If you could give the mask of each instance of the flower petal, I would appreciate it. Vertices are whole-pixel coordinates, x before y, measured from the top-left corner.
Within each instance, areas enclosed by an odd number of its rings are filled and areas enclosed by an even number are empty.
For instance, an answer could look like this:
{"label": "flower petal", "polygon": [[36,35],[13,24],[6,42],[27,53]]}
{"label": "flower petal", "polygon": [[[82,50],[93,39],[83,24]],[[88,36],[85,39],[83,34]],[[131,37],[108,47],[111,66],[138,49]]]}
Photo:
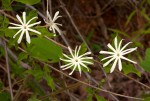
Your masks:
{"label": "flower petal", "polygon": [[13,23],[10,22],[9,24],[20,27],[23,26],[18,24]]}
{"label": "flower petal", "polygon": [[111,55],[111,56],[106,57],[101,60],[102,61],[106,60],[107,59],[111,58],[115,55]]}
{"label": "flower petal", "polygon": [[85,64],[81,62],[80,64],[84,67],[89,71],[89,69]]}
{"label": "flower petal", "polygon": [[11,27],[11,26],[7,28],[12,29],[21,29],[21,25],[20,27]]}
{"label": "flower petal", "polygon": [[70,68],[75,64],[73,64],[67,67],[62,69],[63,70],[65,70]]}
{"label": "flower petal", "polygon": [[23,30],[18,40],[18,44],[20,44],[24,34],[25,30]]}
{"label": "flower petal", "polygon": [[12,37],[14,38],[23,30],[21,29]]}
{"label": "flower petal", "polygon": [[80,61],[83,63],[89,64],[93,64],[93,62],[85,61]]}
{"label": "flower petal", "polygon": [[41,35],[41,32],[35,30],[30,28],[28,28],[28,30],[37,34]]}
{"label": "flower petal", "polygon": [[53,18],[53,22],[54,22],[60,17],[62,17],[57,15],[59,15],[59,11],[57,11],[54,16]]}
{"label": "flower petal", "polygon": [[132,43],[133,42],[128,42],[128,43],[124,45],[120,51],[123,51],[128,45]]}
{"label": "flower petal", "polygon": [[72,74],[76,68],[77,66],[77,65],[76,63],[71,73],[68,74],[71,75],[72,75]]}
{"label": "flower petal", "polygon": [[76,54],[76,56],[79,56],[79,52],[80,52],[81,47],[80,45]]}
{"label": "flower petal", "polygon": [[101,51],[98,53],[103,54],[112,54],[112,55],[116,53],[112,52],[106,51]]}
{"label": "flower petal", "polygon": [[39,17],[34,17],[30,19],[26,24],[27,25],[33,20],[38,18]]}
{"label": "flower petal", "polygon": [[134,51],[137,50],[137,47],[133,48],[127,49],[123,51],[122,50],[122,55],[125,55]]}
{"label": "flower petal", "polygon": [[107,45],[113,52],[117,52],[116,51],[112,46],[110,43]]}
{"label": "flower petal", "polygon": [[118,67],[121,72],[122,69],[122,65],[120,57],[118,60]]}
{"label": "flower petal", "polygon": [[118,59],[116,58],[110,70],[110,72],[111,74],[114,70],[116,66]]}
{"label": "flower petal", "polygon": [[122,55],[121,59],[128,61],[132,63],[137,64],[137,62],[131,60],[123,56]]}
{"label": "flower petal", "polygon": [[24,24],[21,19],[19,15],[16,15],[17,18],[22,25]]}
{"label": "flower petal", "polygon": [[78,57],[81,58],[87,55],[90,55],[91,53],[92,52],[87,52],[83,54]]}
{"label": "flower petal", "polygon": [[78,69],[81,77],[81,69],[80,64],[78,64]]}
{"label": "flower petal", "polygon": [[112,58],[108,61],[105,63],[104,63],[103,67],[105,67],[116,58],[114,57]]}
{"label": "flower petal", "polygon": [[67,67],[73,64],[71,63],[67,63],[69,64],[63,65],[59,68],[61,68]]}
{"label": "flower petal", "polygon": [[26,40],[30,45],[30,38],[28,30],[26,30]]}
{"label": "flower petal", "polygon": [[23,12],[23,23],[26,24],[26,12]]}
{"label": "flower petal", "polygon": [[117,51],[118,44],[117,35],[114,40],[114,44]]}
{"label": "flower petal", "polygon": [[68,49],[72,57],[73,59],[74,57],[74,55],[70,47],[68,47]]}
{"label": "flower petal", "polygon": [[64,59],[61,58],[59,59],[65,62],[72,62],[72,60]]}
{"label": "flower petal", "polygon": [[41,21],[28,25],[28,27],[32,27],[41,23]]}
{"label": "flower petal", "polygon": [[65,54],[62,55],[69,59],[73,59],[71,58]]}
{"label": "flower petal", "polygon": [[123,38],[120,42],[117,50],[120,51],[121,47],[121,45],[123,40]]}

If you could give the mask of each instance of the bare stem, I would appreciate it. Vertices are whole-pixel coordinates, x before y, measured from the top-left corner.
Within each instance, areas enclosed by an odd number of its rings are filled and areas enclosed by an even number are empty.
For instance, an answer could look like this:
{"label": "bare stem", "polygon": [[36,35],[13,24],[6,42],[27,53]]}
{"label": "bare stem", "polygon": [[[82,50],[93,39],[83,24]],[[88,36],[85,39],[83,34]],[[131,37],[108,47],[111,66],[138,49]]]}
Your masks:
{"label": "bare stem", "polygon": [[3,41],[4,43],[5,57],[7,70],[7,74],[9,86],[11,98],[12,101],[13,99],[13,91],[11,81],[10,70],[8,56],[6,43],[7,42]]}

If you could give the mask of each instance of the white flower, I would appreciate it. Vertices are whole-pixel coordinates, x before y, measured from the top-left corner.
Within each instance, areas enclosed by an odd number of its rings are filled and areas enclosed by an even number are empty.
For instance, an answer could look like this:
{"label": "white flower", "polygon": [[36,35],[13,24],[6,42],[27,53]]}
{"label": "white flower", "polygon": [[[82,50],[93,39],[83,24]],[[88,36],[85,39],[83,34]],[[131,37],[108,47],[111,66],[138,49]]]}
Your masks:
{"label": "white flower", "polygon": [[108,65],[109,64],[114,60],[114,62],[111,68],[110,72],[111,74],[114,70],[118,62],[118,67],[120,71],[122,70],[122,66],[121,59],[128,61],[135,64],[137,63],[123,56],[134,51],[138,48],[136,47],[134,48],[124,49],[131,43],[133,42],[129,42],[126,44],[121,48],[121,45],[123,40],[120,41],[118,45],[117,37],[115,37],[114,42],[115,49],[113,46],[112,48],[112,45],[110,43],[107,45],[110,50],[111,48],[111,51],[100,51],[100,54],[107,54],[111,56],[106,57],[101,60],[102,61],[109,59],[111,59],[107,61],[103,66],[104,67]]}
{"label": "white flower", "polygon": [[[59,11],[57,11],[55,14],[53,20],[51,16],[47,9],[47,19],[44,19],[45,23],[49,26],[49,30],[52,31],[53,33],[56,33],[56,31],[60,34],[61,34],[61,31],[58,26],[62,26],[63,25],[55,22],[59,17],[62,17],[57,15],[59,15]],[[55,30],[57,30],[55,31]]]}
{"label": "white flower", "polygon": [[66,58],[65,59],[59,58],[67,64],[61,66],[61,68],[64,68],[61,70],[65,70],[70,68],[73,67],[72,73],[71,71],[69,74],[69,75],[73,75],[72,74],[77,67],[81,76],[81,67],[83,67],[87,69],[89,72],[89,68],[86,66],[89,64],[93,64],[92,60],[93,58],[94,57],[90,57],[86,56],[91,54],[91,52],[87,52],[81,55],[79,55],[79,54],[81,47],[81,46],[78,47],[76,46],[74,53],[69,46],[68,48],[69,52],[70,52],[71,56],[68,56],[65,54],[62,55]]}
{"label": "white flower", "polygon": [[30,24],[30,22],[37,18],[38,17],[34,17],[30,19],[30,20],[26,22],[26,12],[23,12],[22,17],[23,15],[23,21],[18,14],[17,16],[16,14],[16,16],[18,20],[21,24],[9,23],[11,24],[15,26],[16,27],[7,27],[10,29],[19,29],[19,31],[12,37],[15,38],[20,32],[21,34],[18,40],[18,45],[20,43],[25,32],[26,34],[26,40],[29,44],[30,42],[29,30],[30,31],[36,33],[40,35],[41,33],[33,29],[30,28],[36,25],[41,23],[41,21]]}

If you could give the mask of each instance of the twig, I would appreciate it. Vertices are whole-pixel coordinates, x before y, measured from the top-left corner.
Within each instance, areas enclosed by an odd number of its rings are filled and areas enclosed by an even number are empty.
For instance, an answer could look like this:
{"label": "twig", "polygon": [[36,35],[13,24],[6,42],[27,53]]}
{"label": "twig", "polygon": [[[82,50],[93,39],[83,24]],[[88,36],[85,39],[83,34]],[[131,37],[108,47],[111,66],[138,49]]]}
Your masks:
{"label": "twig", "polygon": [[4,43],[5,57],[7,70],[7,73],[9,86],[11,98],[12,101],[13,99],[13,91],[11,81],[10,70],[8,56],[6,43],[7,42],[3,41]]}

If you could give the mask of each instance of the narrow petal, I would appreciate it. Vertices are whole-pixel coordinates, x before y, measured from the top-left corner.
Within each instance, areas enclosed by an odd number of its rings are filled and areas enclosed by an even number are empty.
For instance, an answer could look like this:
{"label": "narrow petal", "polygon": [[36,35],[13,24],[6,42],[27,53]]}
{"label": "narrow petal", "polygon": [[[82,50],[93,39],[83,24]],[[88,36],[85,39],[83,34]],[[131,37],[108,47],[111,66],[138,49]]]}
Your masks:
{"label": "narrow petal", "polygon": [[81,58],[87,55],[90,55],[91,53],[92,52],[87,52],[83,54],[78,57]]}
{"label": "narrow petal", "polygon": [[63,70],[65,70],[70,68],[75,64],[73,64],[67,67],[62,69]]}
{"label": "narrow petal", "polygon": [[46,11],[47,15],[49,21],[50,20],[51,23],[52,21],[52,19],[48,10]]}
{"label": "narrow petal", "polygon": [[104,61],[105,60],[113,57],[113,55],[106,57],[101,60],[102,61]]}
{"label": "narrow petal", "polygon": [[78,46],[76,46],[75,49],[74,54],[75,52],[75,57],[77,57],[77,50]]}
{"label": "narrow petal", "polygon": [[116,58],[114,57],[112,58],[103,65],[103,67],[105,67]]}
{"label": "narrow petal", "polygon": [[74,58],[74,55],[70,47],[68,47],[68,49],[72,57]]}
{"label": "narrow petal", "polygon": [[71,60],[73,58],[71,58],[65,54],[62,55]]}
{"label": "narrow petal", "polygon": [[79,52],[80,52],[81,47],[80,45],[76,54],[76,56],[79,56]]}
{"label": "narrow petal", "polygon": [[53,18],[53,22],[54,22],[60,17],[62,17],[57,15],[59,15],[59,11],[57,11],[54,16]]}
{"label": "narrow petal", "polygon": [[16,15],[17,18],[22,25],[24,24],[21,19],[19,15]]}
{"label": "narrow petal", "polygon": [[77,66],[77,64],[76,64],[73,69],[71,73],[68,74],[71,75],[72,75],[72,74],[76,68]]}
{"label": "narrow petal", "polygon": [[13,23],[8,23],[15,26],[21,27],[22,25],[17,24]]}
{"label": "narrow petal", "polygon": [[78,64],[78,69],[81,77],[81,69],[80,64]]}
{"label": "narrow petal", "polygon": [[114,40],[114,44],[116,49],[116,51],[118,46],[117,35]]}
{"label": "narrow petal", "polygon": [[28,25],[28,27],[32,27],[41,23],[41,21]]}
{"label": "narrow petal", "polygon": [[26,12],[23,12],[23,21],[25,25],[26,23]]}
{"label": "narrow petal", "polygon": [[120,51],[123,51],[128,45],[132,43],[133,42],[129,42],[125,45],[124,45]]}
{"label": "narrow petal", "polygon": [[110,70],[110,72],[111,74],[114,70],[116,66],[118,59],[116,58]]}
{"label": "narrow petal", "polygon": [[67,62],[72,62],[72,60],[69,60],[60,58],[62,61]]}
{"label": "narrow petal", "polygon": [[118,67],[121,72],[122,69],[122,65],[120,57],[118,60]]}
{"label": "narrow petal", "polygon": [[120,41],[118,48],[118,51],[120,51],[123,39]]}
{"label": "narrow petal", "polygon": [[57,23],[53,23],[58,26],[62,26],[62,24]]}
{"label": "narrow petal", "polygon": [[116,51],[112,46],[110,43],[107,45],[113,52],[117,52]]}
{"label": "narrow petal", "polygon": [[89,71],[89,69],[85,64],[81,62],[80,64],[84,67]]}
{"label": "narrow petal", "polygon": [[21,29],[12,37],[14,38],[23,30]]}
{"label": "narrow petal", "polygon": [[106,51],[101,51],[98,53],[103,54],[112,54],[112,55],[116,53],[112,52]]}
{"label": "narrow petal", "polygon": [[61,33],[61,31],[58,27],[57,25],[53,25],[56,27],[54,27],[61,36],[62,31]]}
{"label": "narrow petal", "polygon": [[11,27],[11,26],[7,28],[12,29],[21,29],[21,25],[20,27]]}
{"label": "narrow petal", "polygon": [[71,63],[67,63],[69,64],[63,65],[59,68],[61,68],[67,67],[73,64]]}
{"label": "narrow petal", "polygon": [[41,32],[35,30],[30,28],[28,28],[28,30],[37,34],[41,35]]}
{"label": "narrow petal", "polygon": [[132,63],[137,64],[137,62],[131,60],[123,56],[122,55],[121,59],[128,61]]}
{"label": "narrow petal", "polygon": [[38,18],[39,17],[34,17],[30,19],[26,24],[27,25],[33,20]]}
{"label": "narrow petal", "polygon": [[127,49],[123,51],[122,50],[122,55],[125,55],[134,51],[137,50],[137,47],[133,48]]}
{"label": "narrow petal", "polygon": [[28,30],[26,30],[26,40],[30,45],[30,38]]}
{"label": "narrow petal", "polygon": [[20,44],[23,37],[25,31],[23,30],[18,40],[18,44]]}

